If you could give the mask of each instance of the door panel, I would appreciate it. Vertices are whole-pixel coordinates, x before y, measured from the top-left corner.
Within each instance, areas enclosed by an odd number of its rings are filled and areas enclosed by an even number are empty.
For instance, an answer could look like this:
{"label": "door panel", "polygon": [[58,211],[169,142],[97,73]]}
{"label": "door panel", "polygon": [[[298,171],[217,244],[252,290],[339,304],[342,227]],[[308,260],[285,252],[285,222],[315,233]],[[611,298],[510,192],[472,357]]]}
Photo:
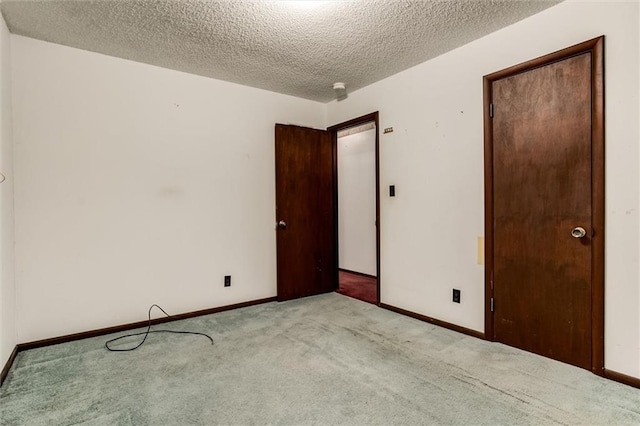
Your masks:
{"label": "door panel", "polygon": [[337,269],[335,263],[334,232],[333,162],[331,132],[295,126],[276,124],[275,134],[276,182],[276,221],[283,221],[286,225],[276,227],[277,237],[277,282],[278,300],[283,301],[328,292],[335,290],[335,274]]}
{"label": "door panel", "polygon": [[[495,340],[584,368],[591,368],[592,248],[592,139],[592,53],[585,53],[494,81],[492,87],[494,110],[493,127],[493,206],[494,336]],[[586,229],[586,237],[573,238],[571,232],[576,226]]]}

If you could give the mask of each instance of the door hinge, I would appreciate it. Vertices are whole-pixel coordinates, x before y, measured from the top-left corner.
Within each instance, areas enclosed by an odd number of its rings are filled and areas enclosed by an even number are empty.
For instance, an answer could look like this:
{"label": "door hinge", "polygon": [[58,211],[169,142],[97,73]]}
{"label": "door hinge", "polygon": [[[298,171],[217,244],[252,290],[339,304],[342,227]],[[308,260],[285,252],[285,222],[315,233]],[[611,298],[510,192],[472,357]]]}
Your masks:
{"label": "door hinge", "polygon": [[490,300],[490,306],[491,312],[494,312],[494,300],[493,296]]}
{"label": "door hinge", "polygon": [[492,118],[494,117],[494,105],[492,102],[489,106],[489,111],[491,119]]}

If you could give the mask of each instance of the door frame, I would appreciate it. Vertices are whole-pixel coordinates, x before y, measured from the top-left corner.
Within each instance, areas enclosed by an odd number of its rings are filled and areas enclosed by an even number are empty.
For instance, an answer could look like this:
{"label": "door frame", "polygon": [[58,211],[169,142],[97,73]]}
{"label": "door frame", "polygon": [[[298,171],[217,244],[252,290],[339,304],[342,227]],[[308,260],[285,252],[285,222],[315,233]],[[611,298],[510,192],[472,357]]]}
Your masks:
{"label": "door frame", "polygon": [[379,165],[380,161],[379,150],[379,112],[377,111],[331,126],[326,129],[331,132],[332,141],[333,163],[333,187],[334,209],[334,221],[335,269],[334,274],[335,288],[337,289],[339,285],[339,265],[338,202],[338,156],[337,133],[342,130],[371,122],[374,122],[376,130],[375,137],[375,183],[376,209],[375,213],[376,229],[376,278],[377,298],[376,305],[380,307],[380,187],[379,183],[380,179]]}
{"label": "door frame", "polygon": [[483,105],[484,111],[484,158],[485,208],[485,339],[495,342],[494,317],[492,310],[493,293],[494,255],[493,164],[493,138],[492,107],[493,100],[492,85],[495,81],[564,60],[568,58],[590,52],[592,60],[592,172],[591,194],[592,208],[592,224],[593,234],[591,242],[591,270],[591,372],[601,376],[605,375],[604,362],[604,242],[605,235],[604,222],[605,209],[604,198],[605,165],[604,160],[605,135],[604,130],[604,35],[570,47],[505,69],[483,77],[484,93]]}

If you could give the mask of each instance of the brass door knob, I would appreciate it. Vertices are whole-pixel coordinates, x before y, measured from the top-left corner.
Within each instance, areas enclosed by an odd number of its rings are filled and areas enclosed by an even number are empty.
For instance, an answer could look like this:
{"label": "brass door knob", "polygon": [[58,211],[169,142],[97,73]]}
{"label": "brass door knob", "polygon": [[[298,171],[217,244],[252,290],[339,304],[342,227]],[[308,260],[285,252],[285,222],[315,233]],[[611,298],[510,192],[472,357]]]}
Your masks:
{"label": "brass door knob", "polygon": [[586,231],[584,228],[580,227],[574,227],[576,228],[572,229],[571,234],[574,238],[582,238],[586,236]]}

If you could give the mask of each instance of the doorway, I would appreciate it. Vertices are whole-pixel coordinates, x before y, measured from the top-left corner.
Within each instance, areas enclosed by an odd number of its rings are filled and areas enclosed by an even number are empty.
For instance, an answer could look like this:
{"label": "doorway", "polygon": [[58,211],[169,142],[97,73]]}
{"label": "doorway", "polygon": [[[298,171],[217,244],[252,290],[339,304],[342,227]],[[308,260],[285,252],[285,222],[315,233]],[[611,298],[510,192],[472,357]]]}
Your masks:
{"label": "doorway", "polygon": [[590,370],[599,375],[604,374],[604,123],[603,36],[484,77],[485,127],[485,234],[486,268],[485,285],[486,303],[485,330],[490,339]]}
{"label": "doorway", "polygon": [[373,304],[377,303],[376,237],[375,212],[376,200],[375,185],[375,139],[376,129],[374,121],[361,125],[337,131],[338,228],[339,276],[337,292]]}
{"label": "doorway", "polygon": [[[376,112],[331,127],[325,131],[292,125],[276,124],[275,129],[276,236],[277,254],[277,300],[282,301],[336,291],[339,283],[338,174],[338,132],[343,130],[373,123],[375,136],[375,159],[373,172],[375,176],[375,215],[373,220],[375,229],[375,274],[368,277],[375,282],[375,294],[369,301],[380,305],[380,277],[379,183],[379,154],[378,113]],[[356,279],[363,279],[362,274]]]}
{"label": "doorway", "polygon": [[380,304],[379,261],[379,163],[378,112],[333,126],[328,129],[332,134],[334,158],[334,172],[336,223],[335,235],[338,271],[336,292],[376,305]]}

